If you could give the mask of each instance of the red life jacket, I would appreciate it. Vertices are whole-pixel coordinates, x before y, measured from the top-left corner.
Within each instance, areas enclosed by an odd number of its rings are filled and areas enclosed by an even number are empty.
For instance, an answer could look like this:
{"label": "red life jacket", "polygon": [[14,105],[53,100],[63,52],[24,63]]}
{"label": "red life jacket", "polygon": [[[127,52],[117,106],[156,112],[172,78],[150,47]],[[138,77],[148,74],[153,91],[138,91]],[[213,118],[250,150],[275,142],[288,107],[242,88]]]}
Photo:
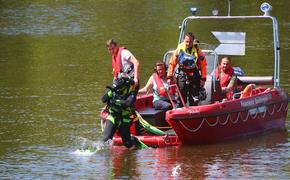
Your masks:
{"label": "red life jacket", "polygon": [[164,97],[167,96],[167,93],[162,80],[158,75],[157,73],[153,73],[153,79],[155,82],[157,86],[157,92],[159,93],[160,97]]}
{"label": "red life jacket", "polygon": [[224,74],[222,78],[220,78],[221,70],[222,69],[221,65],[219,65],[216,71],[216,76],[217,80],[220,80],[220,83],[221,87],[227,87],[228,84],[231,78],[234,74],[234,70],[231,66],[227,72],[224,72]]}
{"label": "red life jacket", "polygon": [[112,55],[112,63],[113,73],[114,77],[118,77],[117,76],[120,71],[122,66],[121,57],[121,53],[123,49],[126,49],[123,47],[119,47],[118,49],[117,56]]}

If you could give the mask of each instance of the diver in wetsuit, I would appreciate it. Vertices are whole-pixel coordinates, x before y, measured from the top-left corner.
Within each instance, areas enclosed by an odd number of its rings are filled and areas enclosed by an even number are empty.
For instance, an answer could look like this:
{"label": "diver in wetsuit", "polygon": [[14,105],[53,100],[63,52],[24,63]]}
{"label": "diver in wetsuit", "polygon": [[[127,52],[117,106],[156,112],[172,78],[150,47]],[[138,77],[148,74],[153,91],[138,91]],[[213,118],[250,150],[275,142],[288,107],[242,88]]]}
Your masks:
{"label": "diver in wetsuit", "polygon": [[105,142],[112,138],[118,128],[124,146],[125,146],[129,149],[139,148],[140,149],[148,147],[141,142],[135,137],[130,135],[130,126],[132,122],[130,115],[132,111],[134,103],[136,99],[136,95],[134,91],[134,79],[129,76],[124,76],[120,75],[122,76],[117,78],[113,81],[112,87],[107,86],[108,89],[102,98],[102,102],[107,104],[106,107],[109,113],[106,123],[104,131],[104,136],[103,141]]}

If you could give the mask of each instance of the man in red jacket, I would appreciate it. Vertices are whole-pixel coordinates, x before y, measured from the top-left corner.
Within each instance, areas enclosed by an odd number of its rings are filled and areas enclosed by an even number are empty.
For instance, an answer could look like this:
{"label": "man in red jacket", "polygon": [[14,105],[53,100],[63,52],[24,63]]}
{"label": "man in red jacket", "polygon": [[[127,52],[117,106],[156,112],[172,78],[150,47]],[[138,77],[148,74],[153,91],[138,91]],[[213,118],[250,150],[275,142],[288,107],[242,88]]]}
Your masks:
{"label": "man in red jacket", "polygon": [[[132,121],[130,115],[134,108],[133,108],[139,88],[138,72],[139,68],[139,63],[132,53],[124,47],[119,47],[117,43],[113,39],[109,39],[106,43],[107,48],[112,57],[112,62],[113,74],[114,78],[113,83],[114,88],[109,88],[109,89],[102,98],[102,101],[108,105],[106,107],[109,113],[104,131],[104,142],[109,141],[107,140],[112,139],[115,133],[116,129],[119,129],[119,132],[122,138],[123,143],[128,149],[133,149],[137,147],[141,148],[142,143],[136,138],[130,135],[130,128]],[[146,147],[146,145],[143,146]]]}
{"label": "man in red jacket", "polygon": [[234,73],[234,70],[231,65],[231,61],[230,57],[226,56],[221,59],[221,63],[220,64],[216,70],[216,79],[220,81],[220,85],[222,90],[222,92],[228,99],[232,97],[233,91],[236,86],[237,77],[236,76]]}
{"label": "man in red jacket", "polygon": [[135,89],[139,84],[138,78],[139,68],[139,62],[134,56],[131,52],[124,47],[119,47],[117,43],[117,42],[112,39],[109,39],[106,44],[106,46],[108,50],[112,57],[112,64],[114,79],[118,77],[120,73],[125,73],[131,77],[132,78],[134,78],[134,83]]}

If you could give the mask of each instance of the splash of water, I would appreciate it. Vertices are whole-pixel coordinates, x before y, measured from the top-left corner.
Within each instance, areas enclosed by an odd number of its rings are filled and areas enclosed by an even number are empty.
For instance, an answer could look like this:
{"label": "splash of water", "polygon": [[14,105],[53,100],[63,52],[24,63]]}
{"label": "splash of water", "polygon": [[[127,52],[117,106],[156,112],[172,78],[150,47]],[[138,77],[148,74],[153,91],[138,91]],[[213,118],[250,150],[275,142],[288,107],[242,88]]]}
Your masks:
{"label": "splash of water", "polygon": [[82,155],[92,155],[99,151],[107,149],[112,146],[113,142],[112,140],[109,140],[105,142],[101,141],[93,141],[86,138],[80,137],[78,137],[76,143],[79,147],[80,148],[73,152],[73,154]]}

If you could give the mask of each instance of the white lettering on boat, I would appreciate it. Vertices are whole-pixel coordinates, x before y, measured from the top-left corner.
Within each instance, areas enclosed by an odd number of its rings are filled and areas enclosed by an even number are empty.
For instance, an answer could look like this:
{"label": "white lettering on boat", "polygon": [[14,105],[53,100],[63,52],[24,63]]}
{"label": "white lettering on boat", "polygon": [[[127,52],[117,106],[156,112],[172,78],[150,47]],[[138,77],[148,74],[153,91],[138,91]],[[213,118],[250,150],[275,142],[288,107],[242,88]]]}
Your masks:
{"label": "white lettering on boat", "polygon": [[241,100],[240,103],[242,107],[246,107],[253,106],[259,104],[264,103],[271,99],[272,99],[272,98],[271,94],[266,94],[264,95],[263,95],[259,97],[253,98],[255,99],[245,100]]}
{"label": "white lettering on boat", "polygon": [[266,106],[259,106],[261,107],[254,108],[249,110],[249,114],[251,115],[255,115],[257,113],[265,113],[266,111]]}
{"label": "white lettering on boat", "polygon": [[242,107],[253,106],[255,103],[254,99],[251,100],[243,101],[240,102]]}
{"label": "white lettering on boat", "polygon": [[249,112],[250,115],[255,115],[257,112],[257,108],[253,108],[255,109],[250,109]]}
{"label": "white lettering on boat", "polygon": [[266,106],[260,106],[259,108],[258,106],[258,110],[261,114],[261,112],[266,112]]}

